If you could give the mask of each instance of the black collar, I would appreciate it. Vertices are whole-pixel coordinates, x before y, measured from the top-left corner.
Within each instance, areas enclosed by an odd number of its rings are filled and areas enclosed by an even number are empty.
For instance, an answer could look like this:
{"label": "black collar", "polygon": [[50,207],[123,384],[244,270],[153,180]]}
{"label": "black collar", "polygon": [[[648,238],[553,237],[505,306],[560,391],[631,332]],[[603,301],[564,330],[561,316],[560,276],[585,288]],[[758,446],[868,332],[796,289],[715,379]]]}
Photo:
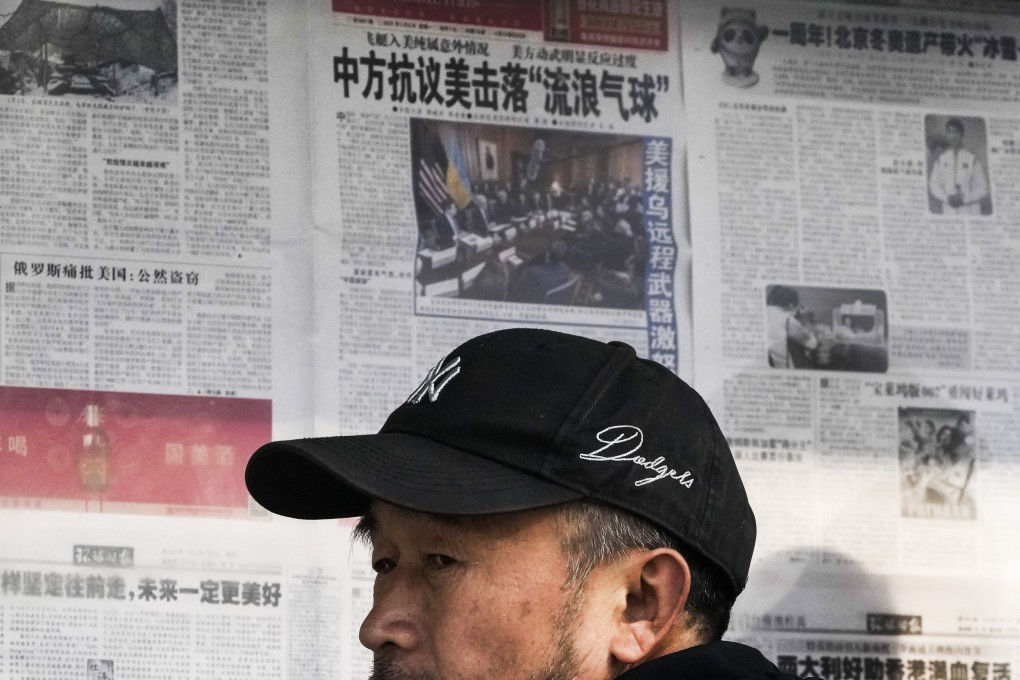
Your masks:
{"label": "black collar", "polygon": [[645,663],[622,674],[617,680],[681,680],[685,679],[740,680],[797,680],[796,676],[782,673],[757,650],[742,644],[724,641],[716,641],[669,654]]}

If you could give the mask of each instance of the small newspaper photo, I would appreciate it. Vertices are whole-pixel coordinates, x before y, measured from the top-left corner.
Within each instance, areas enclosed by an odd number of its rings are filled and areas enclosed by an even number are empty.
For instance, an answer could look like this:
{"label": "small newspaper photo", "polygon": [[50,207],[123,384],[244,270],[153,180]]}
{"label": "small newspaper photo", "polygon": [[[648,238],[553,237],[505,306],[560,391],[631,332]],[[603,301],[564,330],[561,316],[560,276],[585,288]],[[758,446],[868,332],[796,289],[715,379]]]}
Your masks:
{"label": "small newspaper photo", "polygon": [[26,96],[51,95],[65,101],[83,98],[101,101],[176,103],[178,86],[177,0],[110,0],[100,4],[75,0],[57,3],[38,0],[3,0],[0,4],[0,95]]}

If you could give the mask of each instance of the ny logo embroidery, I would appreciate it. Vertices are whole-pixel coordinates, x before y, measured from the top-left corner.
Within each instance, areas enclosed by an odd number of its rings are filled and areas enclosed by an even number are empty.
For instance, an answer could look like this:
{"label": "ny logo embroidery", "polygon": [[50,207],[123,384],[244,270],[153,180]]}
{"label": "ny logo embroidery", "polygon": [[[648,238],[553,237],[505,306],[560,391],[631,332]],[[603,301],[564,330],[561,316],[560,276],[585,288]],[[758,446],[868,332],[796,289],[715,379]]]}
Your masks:
{"label": "ny logo embroidery", "polygon": [[430,402],[435,402],[443,388],[460,372],[460,358],[456,357],[444,366],[445,358],[430,370],[421,383],[411,394],[406,403],[417,404],[427,395]]}

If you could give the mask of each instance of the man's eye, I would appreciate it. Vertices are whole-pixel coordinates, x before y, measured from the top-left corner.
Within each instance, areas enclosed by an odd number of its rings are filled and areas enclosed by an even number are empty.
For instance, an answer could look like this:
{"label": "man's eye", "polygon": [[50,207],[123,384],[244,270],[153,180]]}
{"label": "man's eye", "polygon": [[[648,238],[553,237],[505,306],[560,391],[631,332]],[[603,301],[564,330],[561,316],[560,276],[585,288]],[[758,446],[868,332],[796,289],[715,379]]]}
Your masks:
{"label": "man's eye", "polygon": [[385,574],[391,571],[396,565],[395,561],[387,558],[374,560],[372,564],[373,570],[378,574]]}
{"label": "man's eye", "polygon": [[441,554],[430,554],[426,556],[426,565],[435,569],[444,569],[449,567],[457,562],[457,560],[447,555]]}

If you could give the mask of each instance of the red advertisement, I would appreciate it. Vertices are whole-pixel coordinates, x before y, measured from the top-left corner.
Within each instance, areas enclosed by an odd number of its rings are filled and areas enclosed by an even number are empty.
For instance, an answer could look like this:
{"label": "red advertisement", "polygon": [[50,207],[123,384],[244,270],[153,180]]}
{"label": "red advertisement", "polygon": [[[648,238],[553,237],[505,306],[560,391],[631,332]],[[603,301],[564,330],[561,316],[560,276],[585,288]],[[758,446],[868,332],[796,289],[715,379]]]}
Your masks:
{"label": "red advertisement", "polygon": [[[271,401],[264,400],[0,387],[0,507],[60,507],[50,501],[79,501],[81,509],[131,511],[131,504],[160,505],[169,513],[190,508],[247,508],[248,498],[242,475],[250,453],[271,438]],[[73,502],[62,506],[76,508]]]}
{"label": "red advertisement", "polygon": [[495,28],[541,31],[546,40],[579,45],[596,45],[628,49],[668,50],[668,0],[492,0],[332,0],[333,11],[394,19],[437,22]]}
{"label": "red advertisement", "polygon": [[668,0],[546,0],[548,6],[546,12],[548,21],[545,31],[545,39],[570,43],[631,49],[668,50]]}

